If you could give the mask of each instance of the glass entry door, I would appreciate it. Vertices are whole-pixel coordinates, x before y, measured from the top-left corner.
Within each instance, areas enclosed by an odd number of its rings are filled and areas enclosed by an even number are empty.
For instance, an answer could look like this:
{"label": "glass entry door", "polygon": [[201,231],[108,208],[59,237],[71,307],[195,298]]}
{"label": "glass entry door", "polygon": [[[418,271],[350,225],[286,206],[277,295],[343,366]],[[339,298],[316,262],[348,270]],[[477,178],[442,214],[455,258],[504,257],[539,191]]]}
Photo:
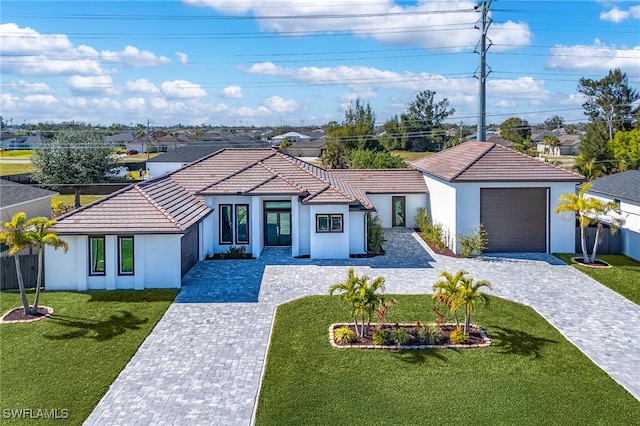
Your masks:
{"label": "glass entry door", "polygon": [[393,209],[392,214],[392,227],[405,227],[405,196],[392,196],[392,205]]}
{"label": "glass entry door", "polygon": [[267,210],[265,213],[265,246],[291,246],[291,210]]}

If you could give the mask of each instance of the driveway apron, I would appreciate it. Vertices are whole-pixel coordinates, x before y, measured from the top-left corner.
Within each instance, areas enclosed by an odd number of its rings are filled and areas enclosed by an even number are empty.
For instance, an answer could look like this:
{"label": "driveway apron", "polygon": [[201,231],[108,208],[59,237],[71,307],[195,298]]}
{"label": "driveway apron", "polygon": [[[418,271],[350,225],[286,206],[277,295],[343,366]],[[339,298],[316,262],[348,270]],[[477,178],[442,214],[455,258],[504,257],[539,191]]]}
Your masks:
{"label": "driveway apron", "polygon": [[184,279],[180,294],[96,407],[85,424],[107,425],[138,424],[183,424],[248,425],[252,424],[275,309],[279,304],[312,294],[326,294],[329,285],[344,279],[348,267],[353,266],[357,273],[385,277],[387,294],[428,294],[440,271],[466,269],[474,278],[490,280],[493,294],[531,306],[623,387],[640,400],[640,346],[634,340],[634,330],[640,330],[640,307],[549,255],[535,254],[486,256],[478,259],[460,259],[436,255],[409,229],[386,229],[386,255],[372,258],[337,260],[292,259],[290,249],[266,248],[258,260],[200,261]]}

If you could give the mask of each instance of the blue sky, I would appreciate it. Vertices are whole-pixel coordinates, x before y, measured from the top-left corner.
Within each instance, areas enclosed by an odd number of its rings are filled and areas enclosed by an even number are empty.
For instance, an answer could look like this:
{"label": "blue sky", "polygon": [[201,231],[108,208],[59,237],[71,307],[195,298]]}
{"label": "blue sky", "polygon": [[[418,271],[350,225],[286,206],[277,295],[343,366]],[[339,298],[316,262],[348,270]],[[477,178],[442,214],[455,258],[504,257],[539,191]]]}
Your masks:
{"label": "blue sky", "polygon": [[[2,0],[0,12],[1,116],[12,123],[73,120],[96,124],[152,122],[157,125],[320,125],[344,119],[344,110],[356,97],[370,104],[380,124],[405,111],[421,90],[436,91],[438,99],[447,98],[456,112],[449,121],[476,124],[478,107],[477,54],[473,53],[481,33],[474,27],[480,17],[472,1],[302,0],[62,1]],[[580,77],[600,79],[615,67],[627,73],[632,85],[640,90],[640,1],[512,1],[500,0],[492,2],[487,61],[491,71],[487,79],[487,123],[499,123],[515,115],[537,124],[554,115],[563,116],[568,124],[585,121],[577,88]]]}

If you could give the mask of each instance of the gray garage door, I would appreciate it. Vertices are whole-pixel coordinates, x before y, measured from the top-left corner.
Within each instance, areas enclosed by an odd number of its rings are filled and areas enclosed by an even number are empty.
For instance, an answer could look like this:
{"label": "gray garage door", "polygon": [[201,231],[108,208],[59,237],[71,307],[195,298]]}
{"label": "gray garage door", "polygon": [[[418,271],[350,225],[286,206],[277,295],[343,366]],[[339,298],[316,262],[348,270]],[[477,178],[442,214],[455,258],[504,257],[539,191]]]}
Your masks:
{"label": "gray garage door", "polygon": [[181,276],[184,276],[193,266],[198,261],[199,245],[199,231],[198,224],[195,224],[188,229],[181,239]]}
{"label": "gray garage door", "polygon": [[480,219],[487,232],[488,243],[487,252],[546,252],[547,240],[547,188],[482,188],[480,194],[481,198]]}

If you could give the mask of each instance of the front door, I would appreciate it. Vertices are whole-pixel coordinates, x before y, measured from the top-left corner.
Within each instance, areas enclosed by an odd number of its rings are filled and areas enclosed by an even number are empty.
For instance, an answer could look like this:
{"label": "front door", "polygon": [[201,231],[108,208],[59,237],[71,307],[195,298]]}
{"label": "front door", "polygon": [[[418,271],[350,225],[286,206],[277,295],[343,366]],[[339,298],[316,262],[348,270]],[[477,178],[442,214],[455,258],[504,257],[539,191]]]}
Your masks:
{"label": "front door", "polygon": [[291,210],[267,210],[265,213],[265,246],[291,246]]}
{"label": "front door", "polygon": [[405,196],[392,196],[392,227],[406,227],[405,214]]}

